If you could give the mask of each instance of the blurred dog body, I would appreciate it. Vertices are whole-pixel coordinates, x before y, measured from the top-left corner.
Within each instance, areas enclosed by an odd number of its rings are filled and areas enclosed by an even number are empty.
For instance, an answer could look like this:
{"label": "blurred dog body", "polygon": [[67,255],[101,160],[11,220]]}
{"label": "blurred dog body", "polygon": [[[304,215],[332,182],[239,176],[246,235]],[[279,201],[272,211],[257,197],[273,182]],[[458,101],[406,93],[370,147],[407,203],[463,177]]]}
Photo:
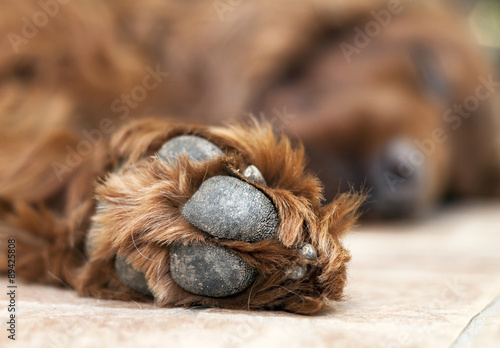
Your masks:
{"label": "blurred dog body", "polygon": [[328,198],[352,185],[371,187],[374,203],[370,210],[377,216],[405,216],[417,214],[439,202],[444,195],[498,195],[500,191],[499,129],[493,106],[499,84],[492,77],[487,64],[468,35],[461,17],[440,1],[297,1],[251,1],[107,1],[71,2],[45,1],[2,2],[0,31],[5,38],[0,46],[0,147],[0,197],[7,201],[43,202],[59,196],[69,180],[75,180],[75,170],[90,154],[100,150],[100,142],[126,120],[152,115],[163,115],[210,124],[219,124],[244,117],[249,112],[269,118],[278,131],[283,131],[304,142],[311,161],[310,165],[326,185]]}

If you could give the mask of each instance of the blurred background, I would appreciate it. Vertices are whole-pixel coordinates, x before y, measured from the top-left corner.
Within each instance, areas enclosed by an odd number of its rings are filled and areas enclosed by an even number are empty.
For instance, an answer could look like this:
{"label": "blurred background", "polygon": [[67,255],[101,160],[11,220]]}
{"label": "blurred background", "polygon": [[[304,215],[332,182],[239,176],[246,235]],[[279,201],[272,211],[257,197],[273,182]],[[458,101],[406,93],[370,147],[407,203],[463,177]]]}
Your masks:
{"label": "blurred background", "polygon": [[[304,1],[205,1],[149,0],[141,2],[127,1],[65,1],[59,0],[11,2],[0,1],[0,32],[3,38],[0,44],[0,180],[0,196],[6,200],[21,199],[31,202],[42,202],[53,198],[71,177],[72,166],[67,165],[67,156],[87,157],[124,122],[147,116],[166,117],[184,122],[219,124],[244,121],[250,115],[267,120],[277,133],[283,133],[304,144],[310,160],[309,168],[325,183],[325,196],[328,201],[341,191],[365,190],[370,192],[365,217],[376,219],[426,217],[447,201],[500,196],[500,169],[498,91],[500,1],[363,1],[318,0]],[[91,151],[77,150],[78,143],[91,137]],[[112,122],[104,130],[102,119]]]}
{"label": "blurred background", "polygon": [[500,40],[498,34],[500,31],[500,4],[498,0],[483,1],[477,0],[475,1],[463,1],[462,5],[466,14],[469,25],[477,42],[493,59],[497,73],[500,66]]}

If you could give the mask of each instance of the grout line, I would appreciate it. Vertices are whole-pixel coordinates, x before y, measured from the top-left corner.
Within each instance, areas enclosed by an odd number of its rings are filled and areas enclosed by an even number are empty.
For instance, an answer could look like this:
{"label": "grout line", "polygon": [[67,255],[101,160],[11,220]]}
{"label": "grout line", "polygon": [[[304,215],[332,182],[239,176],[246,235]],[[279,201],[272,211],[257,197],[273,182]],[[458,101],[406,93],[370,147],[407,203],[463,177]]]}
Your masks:
{"label": "grout line", "polygon": [[473,347],[473,343],[475,339],[479,334],[482,329],[488,321],[500,308],[500,295],[499,295],[491,301],[484,309],[472,318],[453,343],[450,348],[460,348]]}

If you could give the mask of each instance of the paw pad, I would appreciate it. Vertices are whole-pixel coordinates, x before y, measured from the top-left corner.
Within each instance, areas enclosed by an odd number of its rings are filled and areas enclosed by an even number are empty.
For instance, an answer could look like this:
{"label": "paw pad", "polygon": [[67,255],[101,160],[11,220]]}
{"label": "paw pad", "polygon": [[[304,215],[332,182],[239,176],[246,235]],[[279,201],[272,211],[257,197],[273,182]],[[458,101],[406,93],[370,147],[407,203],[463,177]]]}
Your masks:
{"label": "paw pad", "polygon": [[176,283],[184,289],[190,292],[198,295],[214,297],[223,297],[233,295],[240,292],[252,284],[257,275],[256,271],[243,260],[240,256],[221,246],[214,246],[198,244],[186,245],[176,244],[170,247],[170,270],[172,277]]}
{"label": "paw pad", "polygon": [[190,135],[182,135],[171,139],[163,144],[163,146],[159,149],[158,154],[159,157],[166,161],[171,161],[176,162],[179,155],[188,155],[191,160],[199,162],[209,159],[216,156],[223,155],[223,153],[221,149],[211,142],[198,136]]}
{"label": "paw pad", "polygon": [[117,256],[115,260],[115,268],[118,276],[124,285],[125,285],[133,290],[145,295],[153,296],[150,291],[148,287],[147,282],[145,275],[141,272],[133,268],[131,264],[127,262],[125,258]]}
{"label": "paw pad", "polygon": [[255,187],[239,179],[228,176],[216,176],[205,181],[194,195],[187,202],[182,210],[182,214],[189,222],[203,231],[215,237],[250,242],[255,242],[274,237],[278,229],[278,215],[274,206],[268,197]]}

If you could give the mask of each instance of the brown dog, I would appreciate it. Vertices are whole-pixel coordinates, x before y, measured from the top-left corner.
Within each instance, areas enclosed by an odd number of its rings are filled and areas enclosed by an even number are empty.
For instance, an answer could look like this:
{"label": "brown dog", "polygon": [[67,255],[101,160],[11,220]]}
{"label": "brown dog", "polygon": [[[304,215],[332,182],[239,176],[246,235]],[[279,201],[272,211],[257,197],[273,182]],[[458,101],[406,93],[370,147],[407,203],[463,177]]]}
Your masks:
{"label": "brown dog", "polygon": [[[146,279],[146,288],[162,306],[204,304],[236,308],[279,307],[308,314],[319,310],[326,299],[339,299],[345,280],[345,263],[349,256],[337,240],[353,222],[358,198],[343,195],[328,207],[320,207],[321,193],[315,179],[303,173],[303,156],[267,131],[178,126],[160,121],[146,121],[121,129],[123,122],[150,114],[178,114],[183,121],[196,119],[205,123],[224,123],[248,111],[268,117],[274,128],[304,141],[313,167],[326,182],[328,196],[363,182],[374,190],[373,212],[380,216],[409,215],[425,210],[448,193],[460,195],[499,194],[498,128],[491,105],[498,86],[452,10],[436,2],[358,1],[333,2],[324,0],[309,1],[261,0],[251,2],[109,1],[75,2],[53,1],[1,2],[0,31],[6,39],[0,43],[0,184],[2,241],[15,234],[19,249],[18,271],[28,279],[56,283],[58,277],[85,294],[123,299],[144,298],[124,274],[135,270]],[[240,180],[270,196],[282,223],[277,238],[266,242],[219,241],[179,219],[184,232],[168,230],[169,220],[145,219],[158,204],[174,218],[207,178],[223,174]],[[163,243],[197,241],[206,246],[229,248],[259,274],[253,286],[228,299],[189,294],[169,277],[170,250]],[[222,158],[195,165],[183,160],[170,168],[150,157],[172,134],[171,127],[179,133],[200,134],[225,150]],[[255,163],[270,186],[249,183],[240,173],[248,165]],[[89,229],[99,239],[96,249],[83,256],[85,235]],[[317,249],[318,258],[306,259],[298,250],[306,243]],[[94,179],[105,178],[97,187],[98,199],[108,205],[95,207]],[[298,281],[283,269],[308,269]],[[157,200],[159,192],[168,193],[161,202]],[[118,130],[110,147],[108,138]],[[146,198],[147,205],[135,204]]]}

